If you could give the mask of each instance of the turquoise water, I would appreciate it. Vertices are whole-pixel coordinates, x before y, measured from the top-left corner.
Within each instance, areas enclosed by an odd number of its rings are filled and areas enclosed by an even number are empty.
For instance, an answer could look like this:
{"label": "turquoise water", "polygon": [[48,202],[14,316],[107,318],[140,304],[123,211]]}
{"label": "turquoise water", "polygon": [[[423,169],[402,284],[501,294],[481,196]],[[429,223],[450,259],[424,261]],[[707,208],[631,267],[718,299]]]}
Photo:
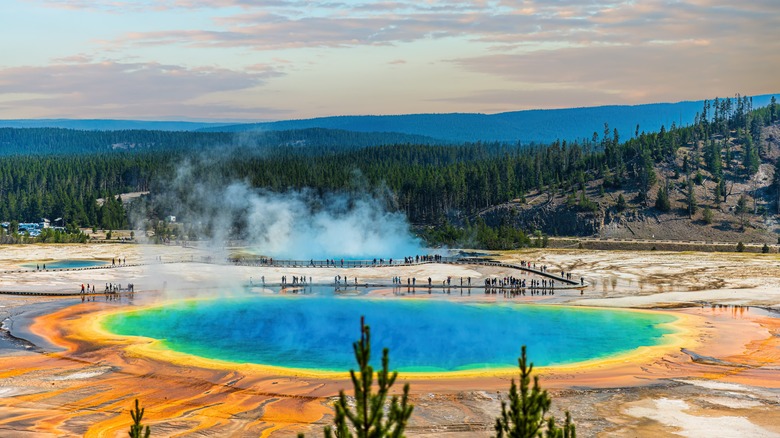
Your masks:
{"label": "turquoise water", "polygon": [[482,368],[516,367],[521,345],[527,345],[530,359],[538,366],[572,363],[607,356],[645,346],[656,345],[670,329],[658,326],[675,320],[674,316],[623,311],[515,304],[479,304],[434,300],[377,299],[326,297],[291,297],[270,296],[260,297],[181,302],[168,306],[109,316],[104,327],[115,334],[147,337],[163,340],[167,348],[203,357],[243,363],[252,363],[294,368],[343,371],[356,367],[351,343],[359,338],[360,316],[364,315],[372,333],[373,358],[379,362],[383,346],[390,349],[390,367],[402,371],[440,372]]}
{"label": "turquoise water", "polygon": [[72,269],[102,266],[107,263],[103,261],[93,260],[57,260],[59,261],[54,261],[34,263],[28,263],[21,266],[34,269],[38,267],[42,270],[45,263],[46,269]]}

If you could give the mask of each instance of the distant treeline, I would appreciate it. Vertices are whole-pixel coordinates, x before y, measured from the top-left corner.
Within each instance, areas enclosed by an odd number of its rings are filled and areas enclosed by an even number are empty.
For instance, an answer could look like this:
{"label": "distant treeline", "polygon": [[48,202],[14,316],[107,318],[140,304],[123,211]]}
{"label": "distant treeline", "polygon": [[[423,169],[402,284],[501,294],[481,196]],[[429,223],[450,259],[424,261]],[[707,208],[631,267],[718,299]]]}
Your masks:
{"label": "distant treeline", "polygon": [[349,149],[400,143],[431,144],[440,142],[431,138],[421,136],[395,133],[369,133],[317,128],[283,131],[219,132],[128,130],[101,131],[53,128],[0,128],[0,156],[17,155],[65,155],[131,151],[177,151],[195,153],[217,149],[225,154],[236,148],[248,149],[256,153],[272,153],[283,151],[315,150],[319,153],[338,152]]}
{"label": "distant treeline", "polygon": [[[656,180],[655,164],[672,162],[679,146],[689,144],[703,145],[680,172],[690,173],[705,168],[716,178],[748,178],[755,172],[762,153],[757,136],[762,126],[778,121],[778,108],[773,98],[771,106],[754,110],[748,97],[705,102],[693,126],[671,126],[656,133],[636,132],[633,139],[621,142],[619,133],[605,124],[603,132],[581,142],[555,142],[547,146],[525,147],[496,143],[480,143],[452,146],[406,143],[369,147],[357,146],[341,147],[337,137],[324,141],[333,131],[321,130],[323,147],[310,135],[308,148],[258,148],[252,139],[243,143],[230,133],[179,133],[148,131],[85,132],[56,129],[0,130],[0,144],[29,142],[32,156],[18,153],[0,158],[0,220],[38,221],[41,217],[65,217],[68,222],[114,230],[128,226],[127,212],[114,194],[150,190],[152,196],[138,204],[141,212],[151,220],[174,214],[186,222],[186,215],[167,197],[153,196],[167,191],[179,168],[186,162],[199,182],[218,185],[242,180],[254,187],[277,191],[306,188],[322,191],[365,191],[383,194],[389,208],[405,212],[413,224],[434,227],[427,235],[433,240],[450,243],[465,239],[464,230],[483,236],[476,242],[488,247],[502,247],[529,241],[522,231],[494,228],[489,232],[475,216],[480,210],[539,191],[578,191],[595,179],[603,179],[604,186],[632,189],[644,200]],[[126,143],[131,136],[140,148],[108,150],[106,144]],[[742,145],[742,155],[730,153],[729,138]],[[101,206],[96,205],[97,197],[108,200]],[[151,147],[164,142],[165,148]],[[232,147],[213,147],[229,143]]]}

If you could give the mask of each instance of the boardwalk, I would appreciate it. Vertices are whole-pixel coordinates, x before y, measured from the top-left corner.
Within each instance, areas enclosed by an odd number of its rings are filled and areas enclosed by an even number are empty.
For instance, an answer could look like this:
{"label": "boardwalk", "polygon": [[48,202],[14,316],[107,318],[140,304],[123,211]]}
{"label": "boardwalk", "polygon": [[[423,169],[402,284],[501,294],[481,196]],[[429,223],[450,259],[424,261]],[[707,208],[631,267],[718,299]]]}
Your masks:
{"label": "boardwalk", "polygon": [[[589,286],[587,282],[583,283],[537,268],[515,264],[504,263],[484,258],[469,258],[439,257],[434,260],[428,257],[421,261],[405,262],[395,260],[391,263],[382,259],[372,260],[347,260],[343,261],[339,260],[293,260],[269,259],[253,262],[222,260],[216,260],[210,257],[202,257],[198,259],[158,260],[145,263],[136,263],[75,268],[41,269],[23,269],[2,271],[1,274],[24,275],[29,273],[86,271],[103,270],[120,270],[124,268],[187,263],[202,263],[214,265],[265,268],[325,269],[352,271],[368,268],[400,268],[433,264],[450,265],[496,267],[526,272],[555,281],[555,288],[548,286],[543,289],[579,289]],[[263,287],[288,288],[318,286],[316,287],[385,288],[396,287],[401,288],[411,286],[406,284],[383,281],[367,281],[352,283],[342,281],[324,282],[302,282],[297,284],[276,282],[255,281],[245,287]],[[478,282],[469,285],[433,283],[429,285],[421,278],[413,287],[417,289],[532,289],[529,287],[520,288],[515,285],[493,285],[487,286]],[[71,291],[23,291],[10,288],[0,290],[0,294],[39,296],[81,296],[81,292],[75,288]],[[103,295],[106,291],[100,290],[93,295]],[[357,273],[355,277],[361,277]]]}

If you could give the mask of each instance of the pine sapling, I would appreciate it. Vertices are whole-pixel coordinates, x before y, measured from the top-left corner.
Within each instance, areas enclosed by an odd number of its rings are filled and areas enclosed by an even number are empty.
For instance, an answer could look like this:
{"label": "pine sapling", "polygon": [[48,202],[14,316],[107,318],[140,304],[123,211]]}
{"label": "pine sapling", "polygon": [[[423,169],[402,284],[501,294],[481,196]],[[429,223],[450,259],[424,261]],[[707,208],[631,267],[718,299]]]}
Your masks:
{"label": "pine sapling", "polygon": [[139,408],[139,403],[137,398],[135,401],[135,411],[131,410],[130,413],[133,420],[133,424],[132,424],[128,435],[132,438],[150,438],[150,427],[147,425],[144,429],[144,427],[141,423],[145,408]]}
{"label": "pine sapling", "polygon": [[351,370],[350,374],[354,389],[355,408],[351,410],[344,391],[340,391],[339,398],[335,405],[334,428],[326,427],[324,432],[326,437],[350,438],[354,437],[361,438],[388,437],[397,438],[404,437],[403,433],[414,407],[408,403],[409,384],[404,385],[402,397],[392,396],[389,408],[385,413],[385,404],[390,389],[395,382],[398,372],[389,372],[389,351],[385,347],[382,358],[382,369],[376,373],[377,381],[377,391],[373,394],[374,371],[370,364],[370,330],[361,316],[361,339],[352,345],[360,371]]}
{"label": "pine sapling", "polygon": [[[534,376],[533,387],[530,386],[533,363],[528,363],[526,355],[526,347],[522,345],[521,356],[518,361],[520,370],[520,386],[519,391],[514,379],[512,379],[509,394],[509,403],[502,401],[502,409],[501,416],[496,419],[495,429],[499,438],[507,437],[514,438],[535,438],[539,437],[552,438],[576,438],[575,427],[568,412],[563,428],[556,427],[554,417],[545,418],[550,408],[551,400],[546,390],[543,390],[539,384],[538,376]],[[546,432],[542,430],[546,424]]]}

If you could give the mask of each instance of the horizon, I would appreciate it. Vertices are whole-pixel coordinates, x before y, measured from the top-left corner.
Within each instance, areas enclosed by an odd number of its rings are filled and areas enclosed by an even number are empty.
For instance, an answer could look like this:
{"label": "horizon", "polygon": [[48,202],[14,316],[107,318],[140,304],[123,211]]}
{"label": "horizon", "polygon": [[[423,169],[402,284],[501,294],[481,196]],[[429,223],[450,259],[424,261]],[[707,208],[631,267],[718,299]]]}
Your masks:
{"label": "horizon", "polygon": [[780,14],[771,1],[753,0],[734,5],[724,0],[688,0],[670,5],[663,2],[617,2],[570,0],[553,4],[532,0],[471,2],[451,0],[381,2],[361,0],[349,3],[241,0],[88,1],[10,0],[5,9],[9,19],[0,64],[0,119],[86,119],[161,120],[177,113],[176,120],[292,120],[343,115],[377,115],[471,113],[492,114],[517,111],[694,101],[720,96],[769,94],[776,88],[780,44],[774,36],[774,25]]}
{"label": "horizon", "polygon": [[[165,116],[158,118],[77,118],[58,117],[26,118],[0,118],[0,121],[77,121],[110,121],[156,123],[182,123],[226,125],[231,124],[255,124],[343,117],[384,117],[426,115],[451,115],[460,114],[488,116],[516,112],[549,111],[587,109],[610,107],[633,107],[651,105],[670,105],[708,101],[712,102],[715,98],[724,99],[734,99],[736,96],[714,96],[716,97],[689,100],[654,102],[631,104],[609,104],[588,106],[542,108],[533,108],[493,113],[475,112],[436,112],[424,113],[346,114],[337,114],[303,118],[284,118],[259,120],[201,119],[197,118],[189,119],[185,117]],[[748,98],[775,96],[780,93],[765,93],[758,95],[748,95]]]}

